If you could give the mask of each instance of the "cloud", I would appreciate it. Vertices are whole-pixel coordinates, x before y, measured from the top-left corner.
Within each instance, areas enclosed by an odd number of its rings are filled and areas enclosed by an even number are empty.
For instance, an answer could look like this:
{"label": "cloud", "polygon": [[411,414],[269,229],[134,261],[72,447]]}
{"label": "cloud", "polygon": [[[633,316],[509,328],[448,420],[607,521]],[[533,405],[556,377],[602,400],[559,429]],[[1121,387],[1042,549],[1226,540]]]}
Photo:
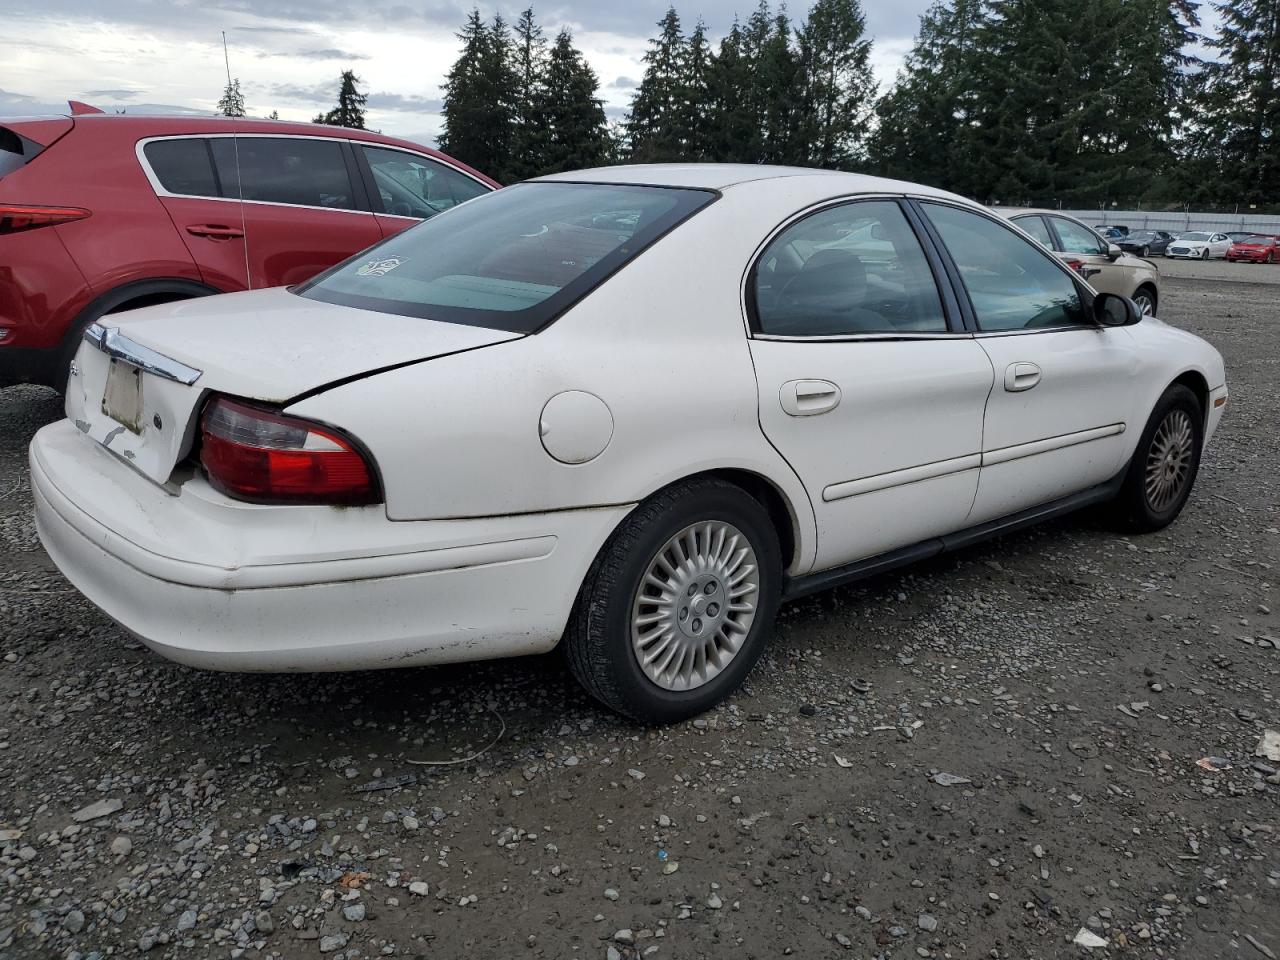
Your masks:
{"label": "cloud", "polygon": [[103,89],[99,90],[89,90],[84,92],[83,97],[91,99],[103,99],[115,101],[120,100],[128,100],[140,95],[139,91],[124,89]]}
{"label": "cloud", "polygon": [[443,103],[441,99],[391,93],[372,93],[368,95],[367,107],[372,110],[404,111],[418,113],[435,113],[442,109]]}
{"label": "cloud", "polygon": [[611,89],[620,89],[624,90],[637,88],[639,82],[628,76],[618,76],[606,86]]}
{"label": "cloud", "polygon": [[342,60],[351,61],[372,59],[367,55],[343,50],[336,48],[301,50],[296,51],[291,55],[305,59],[316,60]]}

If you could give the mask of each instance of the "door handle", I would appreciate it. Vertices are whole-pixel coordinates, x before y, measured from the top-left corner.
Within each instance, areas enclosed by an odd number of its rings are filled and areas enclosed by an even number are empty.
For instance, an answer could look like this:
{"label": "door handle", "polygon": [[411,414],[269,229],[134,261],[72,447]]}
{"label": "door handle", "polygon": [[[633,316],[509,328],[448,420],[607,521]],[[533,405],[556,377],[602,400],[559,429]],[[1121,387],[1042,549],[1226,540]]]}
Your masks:
{"label": "door handle", "polygon": [[828,412],[838,406],[841,399],[841,390],[835,383],[824,380],[792,380],[784,383],[780,389],[780,402],[783,409],[788,415],[799,417],[816,415]]}
{"label": "door handle", "polygon": [[244,231],[237,227],[215,224],[197,224],[187,226],[186,229],[189,234],[216,240],[226,240],[244,237]]}
{"label": "door handle", "polygon": [[1036,364],[1029,362],[1014,362],[1007,367],[1005,377],[1005,389],[1009,392],[1022,392],[1033,388],[1040,382],[1042,370]]}

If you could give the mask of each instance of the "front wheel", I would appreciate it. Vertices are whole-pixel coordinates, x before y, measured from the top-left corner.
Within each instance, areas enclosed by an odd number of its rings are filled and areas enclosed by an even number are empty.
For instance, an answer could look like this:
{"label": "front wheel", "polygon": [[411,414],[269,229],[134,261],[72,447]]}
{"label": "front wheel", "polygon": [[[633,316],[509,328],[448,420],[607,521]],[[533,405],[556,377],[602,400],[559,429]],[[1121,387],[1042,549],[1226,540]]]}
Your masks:
{"label": "front wheel", "polygon": [[1181,512],[1189,496],[1197,475],[1203,442],[1204,414],[1196,395],[1183,384],[1173,384],[1164,393],[1155,406],[1134,453],[1115,504],[1116,517],[1124,528],[1136,532],[1152,532],[1169,525]]}
{"label": "front wheel", "polygon": [[1157,294],[1150,286],[1144,285],[1135,292],[1132,298],[1139,311],[1142,316],[1154,316],[1156,311],[1157,303]]}
{"label": "front wheel", "polygon": [[1208,260],[1210,256],[1210,252],[1207,248],[1202,250],[1201,257],[1202,260]]}
{"label": "front wheel", "polygon": [[1141,258],[1148,258],[1150,255],[1150,248],[1147,246],[1142,246],[1140,253]]}
{"label": "front wheel", "polygon": [[763,651],[780,600],[782,569],[778,536],[763,505],[743,489],[716,478],[700,478],[669,486],[640,505],[609,539],[586,574],[564,639],[571,671],[592,696],[619,713],[646,723],[671,723],[703,712],[725,699],[741,684]]}

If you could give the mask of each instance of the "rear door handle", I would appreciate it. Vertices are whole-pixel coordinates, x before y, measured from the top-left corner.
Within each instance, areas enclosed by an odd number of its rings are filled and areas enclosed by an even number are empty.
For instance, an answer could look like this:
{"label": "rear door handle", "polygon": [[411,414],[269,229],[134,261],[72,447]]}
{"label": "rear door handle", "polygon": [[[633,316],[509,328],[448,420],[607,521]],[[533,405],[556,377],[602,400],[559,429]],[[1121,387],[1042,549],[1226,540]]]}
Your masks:
{"label": "rear door handle", "polygon": [[784,383],[780,389],[780,402],[783,409],[787,414],[797,417],[818,415],[835,409],[841,399],[841,390],[835,383],[824,380],[792,380]]}
{"label": "rear door handle", "polygon": [[226,240],[244,237],[244,231],[238,227],[216,224],[197,224],[187,226],[186,229],[189,234],[216,240]]}
{"label": "rear door handle", "polygon": [[1005,389],[1009,392],[1022,392],[1033,388],[1040,382],[1042,370],[1036,364],[1029,362],[1016,362],[1009,365],[1006,370],[1005,381]]}

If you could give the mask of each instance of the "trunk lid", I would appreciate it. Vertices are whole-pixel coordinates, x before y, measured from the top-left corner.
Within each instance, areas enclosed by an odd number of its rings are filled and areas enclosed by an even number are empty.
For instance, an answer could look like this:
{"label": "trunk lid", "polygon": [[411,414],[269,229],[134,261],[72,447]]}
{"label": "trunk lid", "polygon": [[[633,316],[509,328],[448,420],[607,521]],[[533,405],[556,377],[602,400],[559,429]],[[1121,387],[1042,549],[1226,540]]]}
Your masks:
{"label": "trunk lid", "polygon": [[196,299],[108,316],[92,327],[79,349],[67,387],[66,413],[80,430],[162,485],[192,447],[203,399],[211,392],[277,404],[306,393],[384,369],[519,338],[518,333],[384,314],[310,300],[279,288]]}

